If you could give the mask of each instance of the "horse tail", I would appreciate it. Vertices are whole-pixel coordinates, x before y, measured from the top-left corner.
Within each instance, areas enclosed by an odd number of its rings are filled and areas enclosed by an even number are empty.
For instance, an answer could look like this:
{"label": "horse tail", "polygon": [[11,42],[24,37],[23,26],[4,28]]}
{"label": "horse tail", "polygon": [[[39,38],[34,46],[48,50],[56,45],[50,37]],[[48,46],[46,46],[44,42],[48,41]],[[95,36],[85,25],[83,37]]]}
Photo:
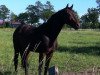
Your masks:
{"label": "horse tail", "polygon": [[13,40],[14,52],[14,61],[15,71],[17,71],[18,59],[19,53],[18,44],[17,35],[16,35],[18,30],[20,29],[16,29],[14,33],[13,34]]}
{"label": "horse tail", "polygon": [[17,71],[18,61],[19,51],[15,49],[14,54],[14,61],[15,71]]}
{"label": "horse tail", "polygon": [[19,52],[20,48],[18,37],[19,32],[22,26],[18,26],[20,27],[17,27],[13,34],[13,40],[14,52],[14,61],[15,71],[17,71],[18,59],[19,54],[20,50]]}

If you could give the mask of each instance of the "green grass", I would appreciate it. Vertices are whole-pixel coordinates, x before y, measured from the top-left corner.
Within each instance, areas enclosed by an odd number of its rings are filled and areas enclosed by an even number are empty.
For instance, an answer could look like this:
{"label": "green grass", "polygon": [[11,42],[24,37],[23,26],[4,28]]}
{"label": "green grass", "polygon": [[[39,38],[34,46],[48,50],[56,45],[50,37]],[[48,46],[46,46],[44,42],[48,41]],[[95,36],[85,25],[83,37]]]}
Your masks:
{"label": "green grass", "polygon": [[62,33],[60,33],[58,40],[59,38],[59,46],[60,44],[59,50],[62,51],[68,51],[78,53],[85,53],[88,54],[86,53],[91,54],[97,54],[95,55],[99,54],[100,50],[99,51],[100,47],[100,31],[95,31],[97,30],[92,31],[94,30],[90,30],[86,31],[88,30],[82,31],[83,30],[79,31],[62,31]]}
{"label": "green grass", "polygon": [[[51,61],[50,66],[50,67],[54,65],[58,66],[60,73],[64,72],[65,71],[81,71],[91,68],[95,66],[96,67],[100,67],[100,55],[99,57],[100,53],[100,31],[96,30],[80,30],[78,31],[62,30],[58,38],[58,42],[59,44],[58,48],[55,52]],[[13,56],[13,50],[12,37],[14,29],[9,29],[1,28],[0,31],[0,75],[12,75],[16,74],[14,73]],[[38,65],[38,54],[36,53],[31,53],[29,59],[29,71],[30,75],[37,75]],[[19,60],[18,74],[16,75],[23,75],[24,72],[21,67],[20,62]]]}

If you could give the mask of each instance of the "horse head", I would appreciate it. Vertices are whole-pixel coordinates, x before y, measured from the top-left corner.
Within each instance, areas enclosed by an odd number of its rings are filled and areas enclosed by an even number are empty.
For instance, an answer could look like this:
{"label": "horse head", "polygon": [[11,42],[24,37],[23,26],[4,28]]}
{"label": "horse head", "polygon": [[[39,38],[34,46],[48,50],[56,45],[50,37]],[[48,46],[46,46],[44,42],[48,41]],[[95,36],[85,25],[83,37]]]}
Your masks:
{"label": "horse head", "polygon": [[65,18],[65,23],[69,25],[75,29],[78,29],[80,26],[78,18],[76,15],[74,10],[73,9],[73,4],[70,8],[68,5],[67,3],[67,5],[64,9],[64,14],[63,14]]}

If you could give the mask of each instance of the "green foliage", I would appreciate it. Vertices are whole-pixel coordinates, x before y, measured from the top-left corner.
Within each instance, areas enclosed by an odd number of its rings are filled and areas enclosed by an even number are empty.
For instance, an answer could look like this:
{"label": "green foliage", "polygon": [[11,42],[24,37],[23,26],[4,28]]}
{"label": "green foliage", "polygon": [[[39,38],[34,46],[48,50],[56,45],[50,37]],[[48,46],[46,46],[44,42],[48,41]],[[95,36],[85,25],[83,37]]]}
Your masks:
{"label": "green foliage", "polygon": [[20,13],[17,18],[17,19],[22,21],[27,22],[28,18],[28,13]]}
{"label": "green foliage", "polygon": [[12,12],[9,16],[11,20],[12,21],[16,21],[17,19],[17,15],[16,15]]}
{"label": "green foliage", "polygon": [[11,27],[9,22],[5,22],[4,27],[6,28],[10,28]]}
{"label": "green foliage", "polygon": [[48,9],[44,9],[42,14],[41,17],[45,23],[49,18],[50,18],[53,13],[54,15],[54,12]]}
{"label": "green foliage", "polygon": [[39,21],[39,17],[37,13],[38,11],[37,7],[33,5],[29,5],[26,9],[28,11],[26,11],[28,15],[28,21],[26,22],[33,24],[33,23],[37,23]]}
{"label": "green foliage", "polygon": [[38,23],[40,18],[41,19],[45,22],[46,22],[49,17],[54,13],[54,9],[52,4],[51,6],[51,4],[48,0],[46,3],[47,4],[43,4],[39,1],[38,1],[34,3],[36,4],[34,5],[30,5],[25,9],[28,10],[24,13],[20,13],[18,16],[18,20],[22,20],[27,23],[30,24]]}
{"label": "green foliage", "polygon": [[91,28],[92,29],[99,28],[99,22],[98,17],[99,19],[99,14],[96,8],[89,8],[88,11],[89,12],[81,17],[82,28],[88,28],[86,29]]}
{"label": "green foliage", "polygon": [[89,21],[93,23],[94,21],[94,23],[98,22],[99,15],[96,8],[89,8],[88,11],[88,17]]}
{"label": "green foliage", "polygon": [[30,5],[25,9],[27,9],[26,13],[27,11],[28,15],[29,22],[33,24],[34,23],[36,23],[40,20],[38,19],[42,19],[45,23],[49,17],[54,13],[54,9],[52,4],[51,6],[51,4],[48,0],[46,3],[47,4],[43,4],[39,1],[38,1],[34,4],[36,5]]}
{"label": "green foliage", "polygon": [[52,14],[54,14],[55,11],[54,10],[53,5],[51,5],[50,1],[47,1],[45,5],[44,3],[43,10],[41,16],[41,17],[45,23],[49,18],[50,18]]}
{"label": "green foliage", "polygon": [[[51,17],[51,15],[55,13],[54,7],[51,3],[50,1],[45,1],[47,2],[43,4],[43,3],[40,2],[42,1],[36,1],[34,5],[28,5],[26,8],[26,12],[22,13],[21,13],[17,16],[16,14],[12,13],[9,15],[10,10],[4,5],[0,5],[0,19],[3,19],[4,20],[8,18],[9,17],[11,21],[14,20],[22,20],[27,23],[33,25],[34,23],[38,23],[40,20],[44,20],[42,21],[45,22]],[[88,8],[87,12],[88,10],[88,12],[82,16],[80,22],[81,20],[81,28],[88,28],[86,29],[90,28],[95,29],[96,28],[100,28],[100,24],[99,23],[98,18],[100,15],[100,0],[96,0],[97,5],[98,4],[97,8]],[[78,14],[75,10],[76,17],[80,18],[79,17]]]}
{"label": "green foliage", "polygon": [[4,5],[0,5],[0,18],[5,19],[6,19],[9,13],[9,9]]}

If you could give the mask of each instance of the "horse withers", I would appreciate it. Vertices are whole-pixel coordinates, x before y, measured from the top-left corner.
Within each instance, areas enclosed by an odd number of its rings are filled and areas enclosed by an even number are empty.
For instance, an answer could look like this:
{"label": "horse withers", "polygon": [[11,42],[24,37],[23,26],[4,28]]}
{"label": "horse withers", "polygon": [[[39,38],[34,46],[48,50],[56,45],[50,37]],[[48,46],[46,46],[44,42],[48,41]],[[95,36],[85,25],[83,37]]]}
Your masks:
{"label": "horse withers", "polygon": [[48,19],[46,23],[44,23],[38,27],[37,28],[30,25],[27,25],[23,24],[18,27],[15,31],[13,35],[14,52],[14,59],[15,71],[17,71],[18,59],[19,53],[22,59],[22,66],[24,67],[25,71],[25,75],[28,75],[28,71],[27,62],[28,56],[31,50],[33,52],[38,52],[39,54],[39,61],[38,74],[41,75],[42,71],[43,60],[45,56],[46,57],[44,69],[44,75],[47,75],[48,67],[49,69],[49,64],[53,54],[55,46],[55,41],[61,30],[64,24],[70,25],[71,26],[75,29],[78,29],[79,27],[79,22],[72,8],[73,8],[73,4],[70,8],[68,5],[67,3],[67,6],[54,14]]}

